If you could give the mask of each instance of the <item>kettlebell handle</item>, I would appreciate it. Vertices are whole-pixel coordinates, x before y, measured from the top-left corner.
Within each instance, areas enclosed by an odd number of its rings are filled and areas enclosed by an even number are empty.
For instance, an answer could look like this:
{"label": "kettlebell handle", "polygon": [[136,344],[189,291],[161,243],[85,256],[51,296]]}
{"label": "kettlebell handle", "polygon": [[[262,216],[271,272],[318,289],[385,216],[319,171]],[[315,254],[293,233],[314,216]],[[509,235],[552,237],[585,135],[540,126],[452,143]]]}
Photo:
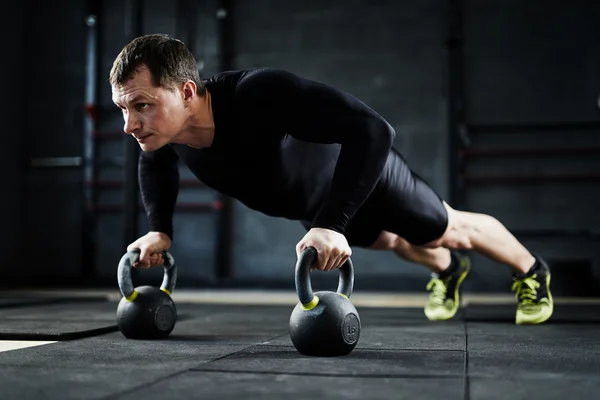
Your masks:
{"label": "kettlebell handle", "polygon": [[[134,289],[131,274],[134,263],[138,261],[141,252],[139,249],[135,249],[124,254],[120,260],[117,273],[118,283],[120,291],[124,298],[130,301],[134,301],[138,297],[138,292]],[[164,274],[162,283],[160,289],[169,295],[172,293],[175,287],[177,278],[177,267],[173,258],[169,252],[165,251],[163,252],[164,264]]]}
{"label": "kettlebell handle", "polygon": [[[304,305],[309,305],[315,298],[310,279],[310,272],[311,268],[318,259],[318,251],[313,247],[307,247],[301,254],[297,261],[295,269],[295,285],[299,300]],[[344,296],[349,299],[352,293],[354,284],[354,270],[352,262],[349,257],[346,262],[339,268],[339,276],[338,287],[336,292]]]}

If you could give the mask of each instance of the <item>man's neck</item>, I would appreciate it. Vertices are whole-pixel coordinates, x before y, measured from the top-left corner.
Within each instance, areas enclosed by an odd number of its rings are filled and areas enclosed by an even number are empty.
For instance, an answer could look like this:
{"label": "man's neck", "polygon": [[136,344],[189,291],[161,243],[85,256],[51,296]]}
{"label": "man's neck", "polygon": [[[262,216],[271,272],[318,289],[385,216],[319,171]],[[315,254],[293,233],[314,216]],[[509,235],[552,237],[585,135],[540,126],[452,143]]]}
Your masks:
{"label": "man's neck", "polygon": [[192,105],[191,115],[188,123],[184,130],[179,134],[174,142],[186,145],[190,147],[200,149],[209,147],[213,144],[215,130],[212,109],[212,105],[210,93],[206,91],[204,97],[198,97]]}

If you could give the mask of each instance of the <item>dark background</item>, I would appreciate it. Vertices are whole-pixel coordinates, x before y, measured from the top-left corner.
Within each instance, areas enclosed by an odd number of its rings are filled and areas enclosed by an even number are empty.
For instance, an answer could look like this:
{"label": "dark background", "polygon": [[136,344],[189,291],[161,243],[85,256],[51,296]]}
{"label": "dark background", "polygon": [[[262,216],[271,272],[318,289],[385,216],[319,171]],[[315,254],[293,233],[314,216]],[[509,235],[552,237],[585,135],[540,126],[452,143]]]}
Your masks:
{"label": "dark background", "polygon": [[[202,77],[224,70],[260,66],[278,67],[337,86],[361,98],[388,119],[397,132],[395,145],[418,172],[456,208],[494,214],[533,251],[541,253],[553,264],[555,288],[562,294],[596,296],[600,273],[600,212],[596,211],[600,200],[600,48],[600,2],[592,0],[553,1],[539,0],[388,0],[366,1],[346,0],[287,2],[271,0],[237,1],[195,0],[166,1],[68,0],[52,2],[7,0],[0,16],[3,38],[1,70],[2,90],[0,160],[2,221],[0,278],[7,287],[70,286],[116,287],[116,266],[128,243],[148,230],[144,213],[135,207],[139,198],[132,177],[137,147],[122,132],[123,120],[110,98],[108,72],[117,53],[134,35],[163,32],[183,39],[195,53]],[[263,216],[188,180],[192,176],[182,167],[183,182],[175,222],[177,237],[171,251],[180,266],[179,287],[293,287],[294,246],[306,231],[297,223]],[[423,291],[429,275],[425,268],[404,262],[392,254],[354,249],[357,290]],[[509,292],[511,282],[509,269],[474,255],[475,268],[465,287],[475,292]],[[162,271],[145,272],[147,279],[156,279]],[[224,209],[214,210],[214,201],[224,201]]]}

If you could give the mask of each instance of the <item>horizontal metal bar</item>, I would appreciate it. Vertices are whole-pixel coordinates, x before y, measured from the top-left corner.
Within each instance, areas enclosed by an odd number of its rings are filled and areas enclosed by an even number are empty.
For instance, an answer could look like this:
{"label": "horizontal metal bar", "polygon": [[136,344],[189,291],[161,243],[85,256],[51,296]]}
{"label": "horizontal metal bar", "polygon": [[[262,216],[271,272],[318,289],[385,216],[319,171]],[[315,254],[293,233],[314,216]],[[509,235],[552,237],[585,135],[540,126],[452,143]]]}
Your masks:
{"label": "horizontal metal bar", "polygon": [[486,184],[490,185],[497,184],[526,184],[550,182],[564,182],[568,183],[583,182],[596,182],[600,181],[600,174],[566,174],[562,175],[554,175],[532,176],[523,175],[521,176],[470,176],[464,175],[460,178],[464,183],[482,185]]}
{"label": "horizontal metal bar", "polygon": [[[175,211],[188,212],[208,212],[219,211],[222,207],[222,203],[219,201],[213,201],[215,202],[199,203],[180,203],[176,204]],[[98,212],[116,212],[123,211],[126,207],[122,204],[97,204],[95,205],[89,205],[86,207],[89,211]],[[138,205],[142,211],[143,209],[143,204]]]}
{"label": "horizontal metal bar", "polygon": [[521,133],[525,132],[532,133],[561,132],[559,131],[591,131],[600,130],[600,121],[566,121],[568,122],[545,123],[504,124],[471,124],[467,126],[468,132],[470,134],[501,133]]}
{"label": "horizontal metal bar", "polygon": [[32,158],[29,164],[33,167],[64,167],[83,166],[83,158],[79,156],[75,157],[52,157]]}
{"label": "horizontal metal bar", "polygon": [[[98,180],[94,181],[86,181],[84,186],[90,187],[94,187],[104,189],[118,189],[124,187],[124,182],[117,180]],[[179,186],[183,188],[206,187],[205,184],[195,179],[183,179],[179,181]]]}
{"label": "horizontal metal bar", "polygon": [[600,155],[600,148],[592,147],[587,148],[521,148],[504,148],[494,149],[490,148],[470,149],[466,149],[460,150],[459,154],[463,157],[519,157],[528,156],[532,157],[555,156],[575,156],[596,155]]}

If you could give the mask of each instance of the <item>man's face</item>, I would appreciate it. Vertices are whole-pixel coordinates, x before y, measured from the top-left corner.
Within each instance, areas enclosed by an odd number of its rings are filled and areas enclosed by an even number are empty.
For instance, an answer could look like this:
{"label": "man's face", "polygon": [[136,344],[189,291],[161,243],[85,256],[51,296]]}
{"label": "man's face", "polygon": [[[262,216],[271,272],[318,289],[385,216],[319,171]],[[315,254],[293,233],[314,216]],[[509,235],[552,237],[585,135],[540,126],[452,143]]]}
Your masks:
{"label": "man's face", "polygon": [[125,133],[134,136],[143,151],[154,151],[167,144],[182,130],[186,119],[185,109],[183,101],[182,91],[178,90],[172,91],[159,87],[155,87],[152,83],[150,72],[144,67],[122,86],[112,86],[112,101],[122,110],[125,123],[124,128]]}

